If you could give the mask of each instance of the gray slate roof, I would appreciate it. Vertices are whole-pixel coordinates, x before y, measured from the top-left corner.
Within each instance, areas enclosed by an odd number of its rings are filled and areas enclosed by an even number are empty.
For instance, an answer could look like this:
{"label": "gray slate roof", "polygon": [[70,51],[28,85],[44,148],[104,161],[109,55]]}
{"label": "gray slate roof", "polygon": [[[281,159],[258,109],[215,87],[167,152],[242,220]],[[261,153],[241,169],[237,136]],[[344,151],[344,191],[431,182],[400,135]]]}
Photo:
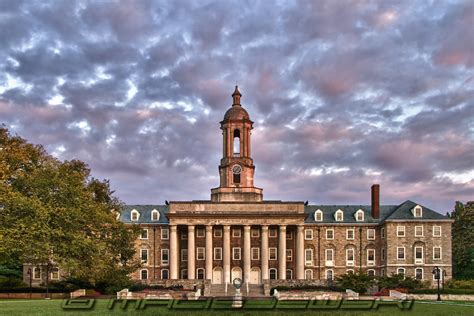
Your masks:
{"label": "gray slate roof", "polygon": [[[125,205],[121,213],[120,220],[125,223],[152,224],[166,224],[169,222],[166,216],[170,208],[166,205]],[[138,221],[131,222],[131,212],[133,209],[137,210],[140,214]],[[160,214],[159,221],[151,221],[151,213],[155,208]]]}

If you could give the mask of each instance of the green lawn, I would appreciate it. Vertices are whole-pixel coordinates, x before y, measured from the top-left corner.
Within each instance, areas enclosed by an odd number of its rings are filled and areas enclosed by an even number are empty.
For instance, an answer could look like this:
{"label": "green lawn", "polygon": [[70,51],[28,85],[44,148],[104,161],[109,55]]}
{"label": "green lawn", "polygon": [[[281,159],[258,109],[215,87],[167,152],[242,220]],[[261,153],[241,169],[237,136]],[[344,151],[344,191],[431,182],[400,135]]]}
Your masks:
{"label": "green lawn", "polygon": [[265,311],[261,310],[242,310],[238,311],[226,310],[214,310],[210,309],[202,310],[171,310],[164,307],[153,307],[143,310],[134,310],[133,304],[126,310],[121,310],[118,305],[111,311],[107,309],[108,300],[97,300],[92,310],[78,312],[69,310],[65,312],[61,307],[61,300],[0,300],[0,316],[30,316],[37,315],[46,316],[67,315],[71,316],[76,315],[89,315],[93,316],[102,315],[205,315],[286,315],[328,315],[332,316],[343,315],[379,315],[390,313],[390,316],[403,315],[425,315],[434,316],[438,315],[442,316],[449,315],[474,315],[474,302],[443,302],[439,303],[431,301],[416,302],[411,310],[405,311],[398,310],[396,307],[380,307],[378,311],[357,311],[353,310],[349,311],[330,311],[326,312],[319,310],[302,310],[292,309]]}

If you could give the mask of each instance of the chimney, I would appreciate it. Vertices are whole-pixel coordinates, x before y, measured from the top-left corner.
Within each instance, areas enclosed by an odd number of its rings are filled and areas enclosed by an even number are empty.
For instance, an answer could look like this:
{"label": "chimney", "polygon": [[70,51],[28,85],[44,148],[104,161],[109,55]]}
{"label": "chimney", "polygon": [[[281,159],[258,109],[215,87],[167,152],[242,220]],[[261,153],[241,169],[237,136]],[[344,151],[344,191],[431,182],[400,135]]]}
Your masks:
{"label": "chimney", "polygon": [[371,188],[371,214],[373,218],[378,219],[380,216],[380,185],[378,184],[373,184]]}

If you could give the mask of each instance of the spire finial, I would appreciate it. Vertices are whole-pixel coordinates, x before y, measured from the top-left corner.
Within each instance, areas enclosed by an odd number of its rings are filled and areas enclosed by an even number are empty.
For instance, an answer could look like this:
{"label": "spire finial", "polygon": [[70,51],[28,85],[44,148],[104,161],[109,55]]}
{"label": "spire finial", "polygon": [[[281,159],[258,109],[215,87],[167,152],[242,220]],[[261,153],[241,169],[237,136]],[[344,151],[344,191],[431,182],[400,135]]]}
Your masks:
{"label": "spire finial", "polygon": [[235,106],[236,105],[240,106],[240,98],[242,95],[239,90],[237,85],[236,84],[235,89],[232,95],[233,99],[233,105],[231,106]]}

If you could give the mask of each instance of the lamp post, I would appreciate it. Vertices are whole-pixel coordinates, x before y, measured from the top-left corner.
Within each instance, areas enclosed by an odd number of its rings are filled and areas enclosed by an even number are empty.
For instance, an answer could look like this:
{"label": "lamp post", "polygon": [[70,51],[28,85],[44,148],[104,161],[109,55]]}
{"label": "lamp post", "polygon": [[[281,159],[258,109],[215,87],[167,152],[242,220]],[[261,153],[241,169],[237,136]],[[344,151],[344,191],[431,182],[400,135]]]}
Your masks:
{"label": "lamp post", "polygon": [[29,267],[27,273],[29,277],[29,297],[31,300],[32,296],[32,269],[30,268]]}
{"label": "lamp post", "polygon": [[441,301],[440,290],[440,281],[441,277],[440,268],[436,266],[435,266],[432,272],[434,276],[437,281],[437,301]]}

